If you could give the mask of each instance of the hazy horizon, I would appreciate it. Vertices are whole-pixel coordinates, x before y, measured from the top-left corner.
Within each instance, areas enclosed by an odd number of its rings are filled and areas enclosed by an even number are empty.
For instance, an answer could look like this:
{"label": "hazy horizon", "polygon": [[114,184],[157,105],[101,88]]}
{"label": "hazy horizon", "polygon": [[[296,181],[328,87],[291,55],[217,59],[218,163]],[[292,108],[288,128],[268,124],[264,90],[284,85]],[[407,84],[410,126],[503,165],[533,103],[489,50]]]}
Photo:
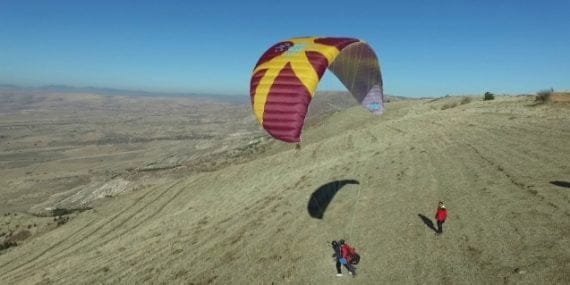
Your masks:
{"label": "hazy horizon", "polygon": [[[242,98],[248,102],[250,94],[232,93],[200,92],[179,92],[158,90],[132,89],[107,87],[87,86],[76,86],[61,84],[53,84],[30,86],[5,83],[0,82],[0,88],[9,88],[31,90],[44,90],[48,89],[53,91],[69,93],[78,92],[91,92],[98,95],[121,96],[175,96],[197,96],[206,97],[210,96],[217,97],[228,97],[237,99]],[[550,90],[549,87],[531,92],[509,93],[495,93],[492,89],[479,94],[450,94],[450,93],[437,96],[424,96],[421,94],[416,94],[416,96],[410,96],[387,93],[383,95],[394,97],[401,97],[413,99],[430,98],[438,98],[450,96],[483,96],[485,92],[490,92],[497,96],[512,96],[527,95],[532,96],[541,91]],[[318,88],[315,93],[327,93],[332,92],[336,93],[349,92],[348,90],[338,89],[326,89]],[[570,89],[552,89],[556,92],[570,92]]]}

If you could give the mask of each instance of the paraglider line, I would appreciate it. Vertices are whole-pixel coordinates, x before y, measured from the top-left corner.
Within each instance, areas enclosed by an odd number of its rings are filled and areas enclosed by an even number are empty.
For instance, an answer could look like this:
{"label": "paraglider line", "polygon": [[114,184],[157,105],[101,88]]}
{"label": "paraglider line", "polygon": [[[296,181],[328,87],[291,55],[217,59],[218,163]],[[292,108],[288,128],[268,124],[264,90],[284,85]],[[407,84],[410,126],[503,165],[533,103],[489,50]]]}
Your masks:
{"label": "paraglider line", "polygon": [[349,235],[349,239],[352,240],[352,236],[354,223],[354,218],[356,210],[356,207],[359,200],[361,188],[360,186],[358,189],[356,200],[354,203],[354,204],[351,216],[351,221]]}

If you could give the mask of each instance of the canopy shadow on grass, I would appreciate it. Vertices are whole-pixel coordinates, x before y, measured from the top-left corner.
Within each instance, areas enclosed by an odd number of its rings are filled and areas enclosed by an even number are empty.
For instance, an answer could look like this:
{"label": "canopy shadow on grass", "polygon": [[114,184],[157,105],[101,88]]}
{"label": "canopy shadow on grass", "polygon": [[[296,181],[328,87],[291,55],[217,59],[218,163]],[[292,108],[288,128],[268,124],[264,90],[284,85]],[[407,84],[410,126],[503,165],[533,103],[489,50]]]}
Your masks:
{"label": "canopy shadow on grass", "polygon": [[337,180],[323,185],[313,192],[309,200],[307,208],[309,213],[311,217],[318,219],[323,219],[324,214],[328,206],[338,191],[343,187],[348,184],[360,184],[359,181],[352,179],[348,180]]}
{"label": "canopy shadow on grass", "polygon": [[559,181],[557,180],[555,181],[550,181],[550,183],[557,186],[566,188],[570,188],[570,182],[563,181]]}

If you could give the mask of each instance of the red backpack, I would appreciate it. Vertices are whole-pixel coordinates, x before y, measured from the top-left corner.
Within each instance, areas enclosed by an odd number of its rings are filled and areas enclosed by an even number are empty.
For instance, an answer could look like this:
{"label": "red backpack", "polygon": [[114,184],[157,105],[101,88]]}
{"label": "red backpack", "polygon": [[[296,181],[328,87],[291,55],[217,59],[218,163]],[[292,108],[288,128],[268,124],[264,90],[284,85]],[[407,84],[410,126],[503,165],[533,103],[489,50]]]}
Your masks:
{"label": "red backpack", "polygon": [[344,246],[346,246],[348,254],[350,257],[350,263],[354,265],[356,265],[359,263],[360,259],[360,255],[357,253],[355,248],[345,243]]}

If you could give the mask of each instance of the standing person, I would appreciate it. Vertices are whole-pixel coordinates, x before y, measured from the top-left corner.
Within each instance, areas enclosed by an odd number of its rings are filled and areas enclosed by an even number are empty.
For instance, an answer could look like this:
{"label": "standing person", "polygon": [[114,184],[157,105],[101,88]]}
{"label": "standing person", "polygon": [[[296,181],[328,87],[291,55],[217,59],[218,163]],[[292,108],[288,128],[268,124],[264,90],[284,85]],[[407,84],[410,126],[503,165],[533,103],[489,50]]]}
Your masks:
{"label": "standing person", "polygon": [[336,276],[340,277],[341,275],[342,277],[341,266],[341,260],[342,256],[341,252],[341,248],[340,244],[336,241],[333,240],[331,244],[334,251],[333,257],[335,258],[336,262],[336,268],[337,272]]}
{"label": "standing person", "polygon": [[351,262],[352,258],[352,254],[354,253],[354,249],[349,245],[342,239],[339,241],[341,248],[341,253],[342,257],[341,262],[349,271],[349,273],[353,275],[354,278],[356,275],[355,268],[352,264]]}
{"label": "standing person", "polygon": [[446,220],[447,216],[447,210],[445,206],[443,201],[440,201],[435,216],[435,218],[437,222],[437,230],[436,234],[438,234],[438,235],[443,233],[443,224]]}

